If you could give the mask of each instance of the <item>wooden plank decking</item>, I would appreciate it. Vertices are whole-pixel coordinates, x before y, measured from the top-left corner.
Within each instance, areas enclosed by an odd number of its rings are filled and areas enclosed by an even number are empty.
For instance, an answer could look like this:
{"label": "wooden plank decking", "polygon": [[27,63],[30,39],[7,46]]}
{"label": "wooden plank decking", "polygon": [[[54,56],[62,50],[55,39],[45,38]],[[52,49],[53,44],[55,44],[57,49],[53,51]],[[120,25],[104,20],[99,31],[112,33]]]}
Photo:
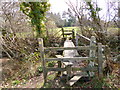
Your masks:
{"label": "wooden plank decking", "polygon": [[[66,56],[68,58],[72,58],[79,55],[77,51],[78,50],[64,50],[63,55],[66,59]],[[75,76],[68,81],[67,80],[67,84],[71,85],[70,86],[74,85],[74,83],[78,81],[82,76],[81,75],[79,76]],[[70,40],[66,40],[64,43],[64,47],[75,47],[74,43]],[[70,62],[65,62],[67,66],[67,63],[71,64],[70,63],[72,64],[70,65],[73,65],[72,61],[69,60]],[[70,70],[69,72],[71,72]],[[75,60],[74,59],[74,61],[75,61]],[[69,66],[69,68],[70,68],[70,67]]]}
{"label": "wooden plank decking", "polygon": [[[64,50],[63,55],[65,57],[71,57],[78,56],[79,55],[77,51],[78,50]],[[64,43],[64,47],[75,47],[74,43],[70,40],[67,39]]]}

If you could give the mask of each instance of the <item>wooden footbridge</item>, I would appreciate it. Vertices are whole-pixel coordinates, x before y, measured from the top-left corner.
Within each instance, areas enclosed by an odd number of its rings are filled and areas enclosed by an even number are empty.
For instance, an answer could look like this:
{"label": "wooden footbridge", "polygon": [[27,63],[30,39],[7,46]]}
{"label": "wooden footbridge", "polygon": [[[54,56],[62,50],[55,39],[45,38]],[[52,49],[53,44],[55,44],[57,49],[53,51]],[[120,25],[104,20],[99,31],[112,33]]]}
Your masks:
{"label": "wooden footbridge", "polygon": [[[102,66],[103,62],[103,56],[102,51],[103,45],[101,43],[97,43],[95,38],[93,35],[90,39],[84,36],[77,34],[76,33],[76,38],[75,38],[73,29],[71,33],[66,33],[66,35],[70,35],[72,34],[73,39],[76,39],[76,47],[73,42],[67,38],[66,39],[64,43],[64,47],[44,47],[43,43],[43,39],[41,38],[38,39],[39,43],[40,50],[42,62],[43,67],[44,83],[48,82],[47,81],[47,73],[50,71],[54,71],[58,72],[59,75],[65,74],[67,75],[66,79],[68,84],[71,86],[78,80],[82,77],[84,76],[89,77],[91,77],[95,75],[95,73],[99,73],[97,74],[101,77],[103,74],[103,70]],[[45,55],[45,51],[49,51],[47,50],[61,50],[63,51],[63,55],[56,55],[55,54],[56,58],[46,58]],[[78,46],[78,40],[80,37],[85,39],[89,41],[91,43],[87,46]],[[78,54],[78,50],[89,50],[89,55],[86,57],[82,57]],[[46,66],[46,62],[50,62],[48,61],[57,61],[57,67],[48,67]],[[63,29],[62,28],[63,33],[62,33],[64,38],[65,37],[64,34],[65,34]]]}

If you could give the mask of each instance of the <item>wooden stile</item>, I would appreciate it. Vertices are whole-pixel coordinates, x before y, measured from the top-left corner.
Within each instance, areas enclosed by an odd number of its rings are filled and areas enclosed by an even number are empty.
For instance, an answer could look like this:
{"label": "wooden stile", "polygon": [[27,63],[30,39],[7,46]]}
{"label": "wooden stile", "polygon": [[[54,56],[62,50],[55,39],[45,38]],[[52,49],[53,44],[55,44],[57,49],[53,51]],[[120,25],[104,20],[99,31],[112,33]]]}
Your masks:
{"label": "wooden stile", "polygon": [[[96,44],[96,40],[94,36],[92,36],[91,39],[85,38],[90,41],[90,45],[88,46],[84,46],[68,47],[44,47],[43,44],[43,39],[41,38],[38,39],[39,43],[40,50],[40,54],[42,62],[43,71],[44,81],[46,84],[47,80],[47,72],[50,71],[58,71],[58,75],[59,75],[62,73],[60,72],[67,71],[67,80],[68,82],[71,86],[78,80],[82,77],[81,75],[79,76],[72,77],[74,78],[70,80],[72,81],[68,81],[68,77],[72,76],[71,75],[71,71],[89,71],[90,76],[93,76],[94,74],[94,72],[92,72],[98,70],[99,74],[99,76],[103,76],[103,72],[102,63],[103,63],[102,50],[103,45],[100,43],[99,42],[97,46]],[[64,57],[61,55],[54,55],[58,58],[45,58],[45,54],[44,51],[53,50],[76,50],[74,49],[79,50],[90,50],[89,55],[89,57]],[[75,60],[81,60],[81,61],[85,60],[89,60],[88,63],[89,61],[88,67],[81,68],[77,67],[70,67],[74,64],[71,62]],[[46,67],[46,62],[49,61],[47,62],[52,61],[57,61],[58,65],[58,67],[54,68],[56,67]],[[98,67],[97,69],[94,65],[95,60],[97,60],[98,58]],[[76,45],[78,45],[78,36],[76,36]],[[65,34],[64,35],[64,31],[62,27],[63,38]],[[96,57],[96,50],[98,50],[98,54]],[[64,69],[63,67],[62,69],[62,65],[65,65]]]}
{"label": "wooden stile", "polygon": [[62,33],[64,39],[65,35],[72,35],[72,39],[75,39],[75,34],[74,29],[72,30],[64,30],[63,28],[61,29]]}

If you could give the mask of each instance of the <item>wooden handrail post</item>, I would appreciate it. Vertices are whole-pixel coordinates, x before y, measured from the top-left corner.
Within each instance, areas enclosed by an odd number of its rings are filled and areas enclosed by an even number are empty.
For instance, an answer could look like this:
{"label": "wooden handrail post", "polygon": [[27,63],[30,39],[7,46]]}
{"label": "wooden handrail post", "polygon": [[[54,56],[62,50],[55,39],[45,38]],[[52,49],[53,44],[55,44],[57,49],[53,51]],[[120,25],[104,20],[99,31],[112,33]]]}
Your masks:
{"label": "wooden handrail post", "polygon": [[78,39],[79,37],[76,33],[76,46],[78,46]]}
{"label": "wooden handrail post", "polygon": [[72,38],[74,41],[75,37],[75,33],[73,28],[72,33]]}
{"label": "wooden handrail post", "polygon": [[42,38],[38,38],[39,45],[40,53],[40,58],[41,56],[43,70],[44,82],[45,84],[47,81],[47,76],[46,63],[44,53],[44,48],[43,39]]}
{"label": "wooden handrail post", "polygon": [[[61,68],[62,64],[61,61],[56,62],[58,63],[58,68]],[[58,76],[62,75],[61,74],[61,71],[58,71],[57,77]]]}
{"label": "wooden handrail post", "polygon": [[[91,48],[89,53],[89,57],[93,58],[94,60],[89,62],[89,66],[92,67],[94,66],[95,59],[94,59],[96,55],[95,56],[96,51],[95,48],[96,46],[95,41],[96,43],[96,39],[93,35],[90,40],[90,46]],[[94,72],[89,72],[90,76],[94,75]]]}
{"label": "wooden handrail post", "polygon": [[96,49],[95,51],[96,43],[95,45],[96,39],[93,35],[90,40],[90,45],[91,49],[89,55],[91,57],[95,57]]}
{"label": "wooden handrail post", "polygon": [[102,44],[100,43],[98,43],[98,73],[99,77],[102,77],[103,75],[103,69],[102,65],[103,61],[102,52]]}
{"label": "wooden handrail post", "polygon": [[62,27],[61,31],[62,29],[62,33],[64,39],[64,29]]}
{"label": "wooden handrail post", "polygon": [[72,69],[71,65],[69,65],[66,67],[67,75],[67,79],[66,77],[68,83],[69,77],[71,77],[71,73]]}

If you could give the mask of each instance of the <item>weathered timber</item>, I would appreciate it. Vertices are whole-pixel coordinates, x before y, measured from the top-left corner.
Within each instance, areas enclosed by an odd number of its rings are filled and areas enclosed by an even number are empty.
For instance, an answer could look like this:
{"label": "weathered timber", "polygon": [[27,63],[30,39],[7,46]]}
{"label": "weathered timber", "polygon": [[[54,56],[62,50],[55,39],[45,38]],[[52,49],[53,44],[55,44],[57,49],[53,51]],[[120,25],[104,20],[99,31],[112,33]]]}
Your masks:
{"label": "weathered timber", "polygon": [[67,75],[67,82],[69,78],[70,76],[71,78],[71,73],[72,69],[71,65],[67,65],[66,67]]}
{"label": "weathered timber", "polygon": [[82,68],[76,67],[72,67],[72,71],[97,71],[98,70],[97,67],[86,67]]}
{"label": "weathered timber", "polygon": [[[96,43],[96,38],[93,36],[92,35],[90,42],[90,46],[91,48],[95,48],[96,46],[95,41]],[[95,56],[96,50],[95,49],[91,49],[89,55],[91,57],[95,57],[96,55]]]}
{"label": "weathered timber", "polygon": [[97,47],[94,48],[89,46],[78,46],[74,47],[49,47],[43,48],[47,51],[48,50],[85,50],[96,49]]}
{"label": "weathered timber", "polygon": [[64,30],[64,32],[72,32],[72,30]]}
{"label": "weathered timber", "polygon": [[64,62],[76,60],[89,60],[98,59],[96,58],[84,57],[71,57],[69,58],[66,57],[62,58],[45,58],[46,61],[64,61]]}
{"label": "weathered timber", "polygon": [[103,61],[102,52],[102,44],[100,43],[98,43],[98,68],[99,76],[102,77],[103,75],[103,69],[102,65]]}
{"label": "weathered timber", "polygon": [[80,34],[76,33],[77,36],[80,37],[81,37],[89,41],[90,41],[90,39]]}
{"label": "weathered timber", "polygon": [[78,46],[78,41],[79,37],[80,36],[76,35],[76,46]]}
{"label": "weathered timber", "polygon": [[71,35],[73,33],[71,32],[64,32],[64,35]]}
{"label": "weathered timber", "polygon": [[44,82],[45,84],[47,81],[47,76],[46,63],[44,55],[44,50],[43,39],[42,38],[38,38],[39,47],[40,51],[40,55],[41,57],[43,70]]}
{"label": "weathered timber", "polygon": [[[66,57],[76,57],[74,56],[79,55],[77,51],[78,50],[73,50],[75,49],[71,50],[64,50],[63,52],[63,56]],[[75,47],[74,42],[73,44],[72,40],[69,40],[67,39],[64,44],[64,47]]]}
{"label": "weathered timber", "polygon": [[64,62],[62,63],[66,66],[72,66],[73,64],[73,63],[69,61],[68,62]]}
{"label": "weathered timber", "polygon": [[75,33],[73,28],[72,33],[72,39],[75,39]]}
{"label": "weathered timber", "polygon": [[[70,77],[74,71],[78,71],[77,72],[81,71],[82,73],[83,74],[85,72],[86,74],[85,75],[88,76],[93,76],[94,74],[94,72],[98,71],[99,76],[102,76],[103,74],[103,70],[102,65],[104,56],[103,58],[102,53],[102,47],[106,47],[104,46],[100,43],[99,42],[97,46],[96,43],[96,41],[94,36],[92,36],[91,39],[85,38],[86,39],[91,42],[89,46],[76,46],[76,48],[72,41],[67,39],[64,44],[64,47],[43,47],[43,41],[41,38],[39,41],[40,50],[42,62],[43,68],[44,81],[46,82],[47,72],[50,71],[59,71],[57,72],[61,74],[61,72],[66,71],[67,75],[67,81],[69,76]],[[48,51],[46,50],[64,50],[63,55],[64,56],[60,55],[54,55],[58,58],[45,58],[44,55],[44,51]],[[77,60],[82,60],[80,61],[87,60],[89,62],[88,66],[84,67],[80,68],[82,67],[74,67],[74,62],[72,61],[79,61]],[[90,50],[89,55],[89,57],[75,57],[78,56],[77,50]],[[46,61],[58,61],[58,66],[57,68],[53,67],[46,67]],[[69,81],[69,84],[72,85],[78,80],[79,80],[80,77],[83,76],[83,75],[79,74],[80,75],[76,74],[75,73],[75,77]],[[95,67],[94,63],[98,58],[98,67]],[[62,64],[66,66],[63,68],[62,69]],[[98,51],[97,56],[96,55],[96,50]],[[89,75],[88,73],[89,71]]]}
{"label": "weathered timber", "polygon": [[50,67],[46,69],[49,71],[66,71],[66,68],[54,68]]}
{"label": "weathered timber", "polygon": [[[70,76],[71,72],[71,67],[73,64],[74,63],[67,61],[69,62],[66,62],[62,61],[64,62],[58,61],[59,62],[63,63],[65,65],[67,72],[68,76]],[[65,58],[61,55],[54,55],[58,58]],[[61,74],[60,70],[58,73],[59,74]],[[58,65],[59,65],[59,64],[58,63]]]}
{"label": "weathered timber", "polygon": [[61,55],[54,55],[58,58],[63,58],[63,56]]}
{"label": "weathered timber", "polygon": [[[58,68],[61,68],[62,64],[62,62],[60,61],[58,61]],[[63,58],[63,56],[61,55],[54,55],[58,58]],[[61,75],[61,71],[58,71],[57,76],[60,76]]]}
{"label": "weathered timber", "polygon": [[75,84],[74,83],[78,81],[82,76],[74,76],[74,77],[70,79],[67,83],[68,84],[71,86]]}
{"label": "weathered timber", "polygon": [[61,32],[62,30],[63,39],[64,37],[64,29],[62,27]]}
{"label": "weathered timber", "polygon": [[[75,84],[81,77],[88,77],[87,73],[85,72],[83,72],[79,71],[81,72],[77,72],[74,77],[70,79],[70,80],[66,83],[71,86]],[[73,73],[73,75],[74,75],[74,74]]]}
{"label": "weathered timber", "polygon": [[[93,35],[90,40],[90,47],[94,47],[92,48],[96,47],[96,39]],[[91,49],[89,53],[89,57],[93,58],[97,57],[96,56],[95,53],[96,55],[96,50],[95,49]],[[95,60],[94,59],[91,61],[89,61],[89,65],[90,67],[94,67],[95,62],[94,64]],[[94,72],[90,72],[89,70],[89,75],[92,76],[90,75],[94,75]]]}
{"label": "weathered timber", "polygon": [[88,76],[87,72],[83,72],[79,71],[80,72],[76,72],[75,76],[79,76],[88,77]]}
{"label": "weathered timber", "polygon": [[[77,51],[78,50],[72,50],[74,49],[70,50],[64,50],[63,53],[64,58],[74,58],[74,56],[79,55]],[[69,60],[71,59],[67,59],[70,61],[66,62],[64,62],[62,63],[66,66],[67,78],[66,76],[67,82],[70,76],[71,78],[71,74],[72,68],[71,66],[74,64]],[[64,44],[64,47],[69,47],[67,46],[71,47],[75,47],[74,42],[73,44],[72,40],[69,40],[67,39]],[[74,38],[73,35],[72,33],[72,37]],[[73,30],[73,32],[74,32],[74,31]]]}
{"label": "weathered timber", "polygon": [[[63,61],[62,63],[66,66],[71,65],[73,65],[73,63],[68,61],[66,62]],[[61,55],[54,55],[58,58],[65,58]]]}
{"label": "weathered timber", "polygon": [[72,35],[72,39],[75,39],[75,34],[74,29],[72,30],[64,30],[63,28],[61,29],[62,33],[64,39],[65,35]]}

